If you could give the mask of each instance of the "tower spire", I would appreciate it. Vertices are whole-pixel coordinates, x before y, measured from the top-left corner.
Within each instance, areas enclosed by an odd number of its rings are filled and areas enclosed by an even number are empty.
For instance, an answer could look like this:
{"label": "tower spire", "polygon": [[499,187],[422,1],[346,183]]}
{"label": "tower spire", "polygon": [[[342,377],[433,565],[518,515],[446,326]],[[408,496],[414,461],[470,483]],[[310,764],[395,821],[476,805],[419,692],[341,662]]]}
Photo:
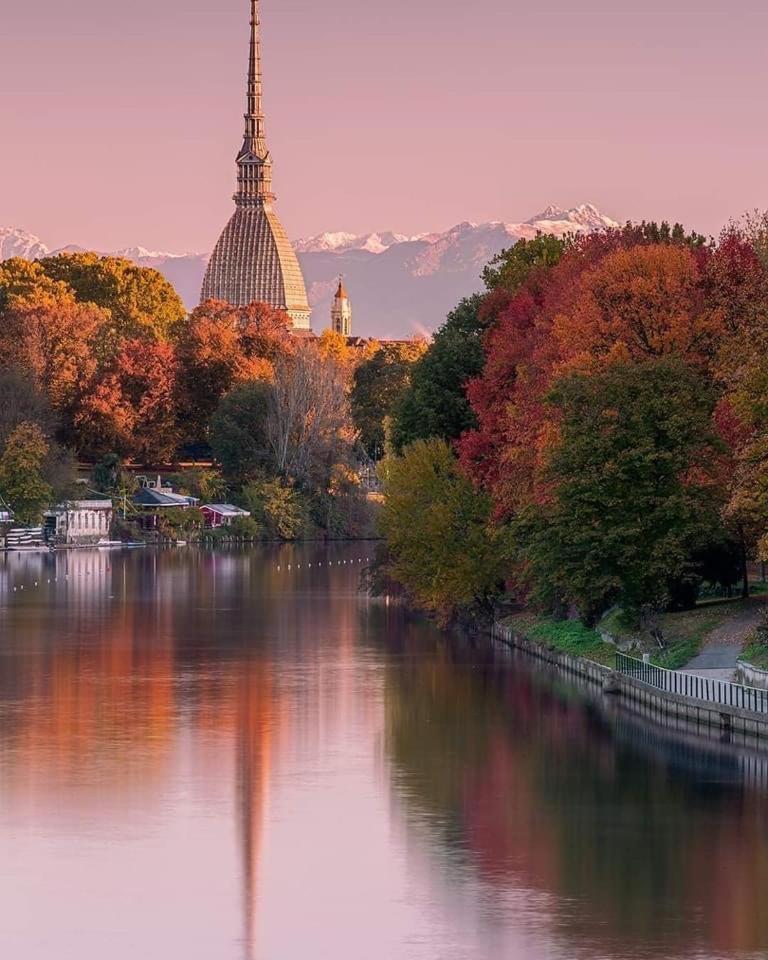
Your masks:
{"label": "tower spire", "polygon": [[243,144],[237,157],[238,175],[238,189],[234,199],[239,206],[251,206],[259,204],[271,204],[275,198],[271,191],[272,159],[266,143],[262,85],[261,50],[261,29],[259,0],[250,0],[251,11],[250,28],[250,47],[247,92],[247,106]]}

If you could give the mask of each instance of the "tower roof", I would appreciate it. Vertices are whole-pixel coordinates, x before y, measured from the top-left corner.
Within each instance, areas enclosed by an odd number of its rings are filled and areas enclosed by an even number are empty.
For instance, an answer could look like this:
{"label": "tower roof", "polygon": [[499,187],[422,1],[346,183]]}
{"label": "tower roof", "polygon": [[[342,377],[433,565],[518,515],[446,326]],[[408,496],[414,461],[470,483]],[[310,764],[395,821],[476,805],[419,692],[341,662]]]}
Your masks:
{"label": "tower roof", "polygon": [[261,26],[259,0],[250,0],[251,11],[250,24],[250,42],[247,84],[247,97],[243,143],[237,156],[238,176],[238,189],[234,199],[239,206],[263,202],[273,202],[275,198],[271,191],[272,171],[272,158],[266,142],[265,119],[263,104],[261,53]]}
{"label": "tower roof", "polygon": [[344,285],[343,277],[339,277],[339,284],[336,295],[336,299],[349,299],[346,289]]}
{"label": "tower roof", "polygon": [[223,300],[242,307],[257,300],[288,311],[295,328],[310,329],[310,312],[304,279],[297,258],[283,227],[273,208],[275,198],[272,192],[272,158],[266,143],[262,90],[261,47],[261,26],[259,0],[250,0],[250,42],[244,139],[237,157],[237,191],[234,197],[236,209],[217,243],[208,265],[202,289],[202,299]]}

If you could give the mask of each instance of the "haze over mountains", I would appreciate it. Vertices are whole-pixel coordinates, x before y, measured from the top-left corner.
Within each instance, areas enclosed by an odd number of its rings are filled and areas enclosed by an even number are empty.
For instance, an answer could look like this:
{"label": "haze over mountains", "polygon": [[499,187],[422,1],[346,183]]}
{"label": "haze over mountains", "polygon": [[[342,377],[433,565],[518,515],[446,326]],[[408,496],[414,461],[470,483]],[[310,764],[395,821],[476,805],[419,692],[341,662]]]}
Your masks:
{"label": "haze over mountains", "polygon": [[[328,233],[297,241],[295,247],[304,272],[313,313],[313,327],[317,333],[328,326],[331,301],[339,275],[343,275],[353,303],[353,333],[364,336],[403,337],[434,330],[460,299],[482,288],[480,277],[484,265],[497,253],[523,238],[533,238],[537,232],[559,235],[576,232],[593,232],[618,225],[589,203],[568,209],[551,206],[523,223],[492,222],[481,224],[463,222],[445,232],[408,236],[391,232],[356,235],[342,232]],[[155,252],[139,246],[110,252],[161,271],[174,286],[190,309],[197,304],[208,254]],[[53,252],[40,239],[17,228],[0,228],[0,260],[16,256],[35,259]],[[62,250],[73,252],[84,248],[70,245]]]}

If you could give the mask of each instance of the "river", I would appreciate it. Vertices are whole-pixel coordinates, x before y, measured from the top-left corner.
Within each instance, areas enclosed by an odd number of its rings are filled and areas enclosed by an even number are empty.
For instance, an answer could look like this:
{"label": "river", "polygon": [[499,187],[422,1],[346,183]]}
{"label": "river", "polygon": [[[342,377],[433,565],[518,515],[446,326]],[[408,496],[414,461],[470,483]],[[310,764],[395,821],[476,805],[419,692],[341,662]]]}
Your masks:
{"label": "river", "polygon": [[450,637],[393,604],[368,599],[357,587],[369,546],[356,544],[229,551],[98,552],[0,557],[0,957],[27,960],[563,960],[765,957],[768,950],[768,810],[763,757],[746,749],[695,739],[623,714],[526,660]]}

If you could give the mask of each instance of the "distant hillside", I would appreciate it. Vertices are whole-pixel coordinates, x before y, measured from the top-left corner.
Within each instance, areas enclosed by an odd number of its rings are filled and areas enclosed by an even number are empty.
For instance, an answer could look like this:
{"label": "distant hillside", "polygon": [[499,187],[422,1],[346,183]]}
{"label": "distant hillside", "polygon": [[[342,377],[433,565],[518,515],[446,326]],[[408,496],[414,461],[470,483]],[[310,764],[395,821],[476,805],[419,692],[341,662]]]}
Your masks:
{"label": "distant hillside", "polygon": [[[480,289],[482,268],[494,255],[522,238],[532,238],[538,231],[561,236],[570,232],[591,232],[618,225],[588,203],[567,210],[552,206],[524,223],[462,223],[443,233],[424,234],[413,237],[387,232],[359,236],[347,233],[328,233],[298,241],[295,245],[305,275],[310,301],[313,307],[313,327],[320,332],[326,325],[338,275],[343,274],[353,302],[355,334],[396,337],[434,330],[460,299]],[[208,255],[199,254],[173,254],[134,247],[116,253],[162,272],[178,291],[189,308],[197,304]],[[44,256],[49,251],[40,240],[19,230],[0,228],[0,259],[16,256],[32,258]]]}

